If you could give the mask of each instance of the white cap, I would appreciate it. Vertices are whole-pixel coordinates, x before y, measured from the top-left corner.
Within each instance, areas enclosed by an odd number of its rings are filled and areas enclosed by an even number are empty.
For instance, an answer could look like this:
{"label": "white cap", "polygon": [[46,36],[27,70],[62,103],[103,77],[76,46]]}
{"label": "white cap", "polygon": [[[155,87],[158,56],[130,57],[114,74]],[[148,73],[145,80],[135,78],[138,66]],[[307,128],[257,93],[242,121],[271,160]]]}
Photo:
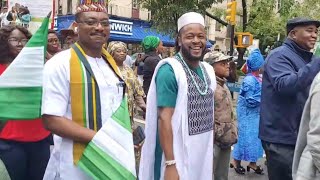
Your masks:
{"label": "white cap", "polygon": [[200,24],[205,27],[205,23],[204,18],[201,14],[194,12],[190,12],[183,14],[178,20],[178,31],[179,33],[180,29],[187,25],[192,24]]}

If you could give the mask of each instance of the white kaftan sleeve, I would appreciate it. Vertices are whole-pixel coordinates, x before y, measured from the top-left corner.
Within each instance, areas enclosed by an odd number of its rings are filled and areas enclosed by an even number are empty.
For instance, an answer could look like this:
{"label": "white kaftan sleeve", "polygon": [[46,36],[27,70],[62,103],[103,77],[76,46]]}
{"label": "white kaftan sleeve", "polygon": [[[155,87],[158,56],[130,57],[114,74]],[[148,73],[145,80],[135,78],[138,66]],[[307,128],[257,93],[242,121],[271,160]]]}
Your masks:
{"label": "white kaftan sleeve", "polygon": [[43,76],[43,85],[42,108],[42,115],[44,114],[58,116],[65,116],[67,111],[69,100],[70,95],[69,82],[70,77],[69,72],[70,72],[69,67],[70,51],[66,50],[59,53],[49,60],[45,65]]}

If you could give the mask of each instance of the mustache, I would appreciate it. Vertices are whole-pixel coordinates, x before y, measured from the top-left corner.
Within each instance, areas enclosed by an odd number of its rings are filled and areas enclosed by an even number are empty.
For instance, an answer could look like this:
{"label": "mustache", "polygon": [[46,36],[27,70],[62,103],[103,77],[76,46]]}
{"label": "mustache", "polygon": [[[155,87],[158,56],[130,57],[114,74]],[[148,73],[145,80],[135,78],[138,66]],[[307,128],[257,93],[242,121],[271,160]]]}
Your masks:
{"label": "mustache", "polygon": [[94,33],[89,34],[92,36],[96,35],[99,36],[105,37],[107,36],[103,33],[96,32]]}

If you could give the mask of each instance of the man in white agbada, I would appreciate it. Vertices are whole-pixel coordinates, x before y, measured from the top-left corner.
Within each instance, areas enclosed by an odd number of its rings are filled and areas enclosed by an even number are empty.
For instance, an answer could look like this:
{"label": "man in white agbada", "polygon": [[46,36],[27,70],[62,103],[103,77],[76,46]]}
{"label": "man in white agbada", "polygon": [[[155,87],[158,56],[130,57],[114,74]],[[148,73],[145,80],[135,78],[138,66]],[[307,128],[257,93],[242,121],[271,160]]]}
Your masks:
{"label": "man in white agbada", "polygon": [[[118,77],[115,69],[110,58],[106,58],[103,48],[104,43],[108,41],[110,30],[108,15],[103,3],[99,4],[90,4],[91,0],[89,2],[85,1],[77,7],[76,21],[79,38],[78,43],[71,48],[57,54],[46,63],[44,71],[44,78],[42,106],[43,121],[47,129],[54,133],[54,148],[52,153],[44,176],[44,180],[52,180],[56,179],[63,180],[91,180],[92,178],[74,164],[79,160],[78,144],[85,146],[91,141],[99,129],[119,106],[122,100],[123,92],[123,88]],[[82,126],[77,117],[80,113],[73,113],[82,109],[73,104],[75,100],[84,98],[89,104],[90,102],[96,103],[95,109],[87,111],[87,123],[81,123],[89,127]],[[95,79],[95,90],[98,89],[97,93],[92,93],[91,87],[87,79],[91,80],[90,75]],[[78,92],[71,89],[74,87],[83,87],[84,96],[73,96],[73,94],[77,95]],[[92,110],[95,113],[97,121],[91,120],[95,118],[90,118]],[[73,77],[82,78],[83,82],[73,81]],[[79,106],[90,108],[90,106],[85,103]],[[88,73],[88,69],[92,70],[93,74]],[[99,97],[93,100],[93,96]],[[75,67],[73,62],[78,63]]]}
{"label": "man in white agbada", "polygon": [[143,145],[139,176],[139,180],[156,180],[160,179],[181,180],[212,180],[213,150],[213,122],[214,112],[213,95],[216,85],[216,81],[213,68],[208,64],[200,61],[203,57],[206,46],[206,36],[204,20],[203,16],[194,12],[190,12],[181,16],[178,20],[177,54],[172,58],[167,58],[159,62],[157,66],[152,80],[147,99],[146,128],[146,139]]}

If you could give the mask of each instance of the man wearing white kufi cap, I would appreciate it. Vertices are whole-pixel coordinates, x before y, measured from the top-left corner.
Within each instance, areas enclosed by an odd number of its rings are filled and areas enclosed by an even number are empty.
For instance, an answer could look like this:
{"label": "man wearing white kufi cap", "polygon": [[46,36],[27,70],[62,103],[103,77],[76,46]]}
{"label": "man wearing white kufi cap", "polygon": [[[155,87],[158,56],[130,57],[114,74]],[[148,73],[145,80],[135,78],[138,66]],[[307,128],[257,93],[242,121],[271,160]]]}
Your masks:
{"label": "man wearing white kufi cap", "polygon": [[178,34],[176,42],[176,49],[178,53],[173,58],[167,58],[159,62],[155,71],[148,94],[146,120],[146,139],[142,151],[139,179],[144,180],[156,180],[160,179],[181,180],[212,180],[213,150],[213,118],[214,106],[213,95],[216,85],[216,80],[212,66],[201,61],[203,57],[206,46],[206,36],[204,20],[203,16],[194,12],[190,12],[181,16],[178,20]]}

